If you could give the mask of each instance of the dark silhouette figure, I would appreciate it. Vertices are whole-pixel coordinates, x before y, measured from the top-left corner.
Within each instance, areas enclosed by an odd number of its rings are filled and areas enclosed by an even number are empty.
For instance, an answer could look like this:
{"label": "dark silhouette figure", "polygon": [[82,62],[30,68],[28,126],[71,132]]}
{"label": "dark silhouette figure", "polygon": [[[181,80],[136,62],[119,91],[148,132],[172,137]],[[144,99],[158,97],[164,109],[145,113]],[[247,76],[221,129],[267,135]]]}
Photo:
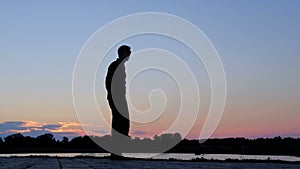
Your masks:
{"label": "dark silhouette figure", "polygon": [[113,62],[112,62],[108,68],[106,79],[107,98],[112,114],[112,129],[111,133],[112,137],[112,144],[113,152],[111,157],[116,157],[121,156],[122,150],[129,137],[128,136],[130,125],[129,114],[126,97],[126,81],[125,62],[129,59],[131,52],[129,46],[123,45],[118,49],[118,58]]}

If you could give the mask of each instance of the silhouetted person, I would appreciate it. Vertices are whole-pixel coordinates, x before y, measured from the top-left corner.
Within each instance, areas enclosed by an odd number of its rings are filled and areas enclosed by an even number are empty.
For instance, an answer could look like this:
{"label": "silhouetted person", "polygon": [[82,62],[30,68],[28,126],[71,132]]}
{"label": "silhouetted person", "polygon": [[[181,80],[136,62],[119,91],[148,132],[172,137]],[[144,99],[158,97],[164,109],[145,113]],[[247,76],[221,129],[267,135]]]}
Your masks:
{"label": "silhouetted person", "polygon": [[111,133],[112,137],[112,145],[113,151],[111,155],[112,158],[121,156],[123,147],[127,141],[129,137],[128,136],[130,125],[129,114],[126,97],[126,81],[125,62],[129,59],[131,52],[129,46],[123,45],[118,49],[118,58],[109,65],[107,74],[106,79],[106,83],[107,97],[109,105],[111,109],[112,115],[112,129]]}

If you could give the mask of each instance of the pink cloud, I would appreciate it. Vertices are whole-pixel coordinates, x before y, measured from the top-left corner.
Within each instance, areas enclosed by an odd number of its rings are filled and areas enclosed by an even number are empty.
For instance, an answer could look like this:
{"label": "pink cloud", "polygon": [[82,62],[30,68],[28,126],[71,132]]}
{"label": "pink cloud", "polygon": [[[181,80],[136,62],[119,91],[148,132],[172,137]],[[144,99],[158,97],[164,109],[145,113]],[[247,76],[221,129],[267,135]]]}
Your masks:
{"label": "pink cloud", "polygon": [[59,122],[56,124],[50,124],[33,121],[13,121],[11,122],[4,122],[0,123],[0,137],[4,137],[11,134],[17,133],[21,133],[25,135],[33,136],[37,136],[42,134],[51,132],[55,135],[60,137],[65,136],[69,136],[73,137],[86,135],[87,134],[100,136],[108,133],[103,131],[99,129],[99,126],[90,124],[83,124],[83,126],[88,126],[92,130],[90,131],[84,131],[81,126],[82,126],[80,123],[74,122]]}

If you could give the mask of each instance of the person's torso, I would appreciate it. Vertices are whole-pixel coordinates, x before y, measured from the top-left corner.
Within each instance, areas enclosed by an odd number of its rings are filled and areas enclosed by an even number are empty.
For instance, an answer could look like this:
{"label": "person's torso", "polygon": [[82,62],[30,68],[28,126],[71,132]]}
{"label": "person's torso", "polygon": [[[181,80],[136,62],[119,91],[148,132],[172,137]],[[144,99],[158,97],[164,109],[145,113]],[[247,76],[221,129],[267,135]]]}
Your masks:
{"label": "person's torso", "polygon": [[120,98],[125,98],[126,92],[126,74],[124,62],[122,62],[114,61],[116,62],[114,66],[114,71],[111,82],[111,93],[112,97],[122,99]]}

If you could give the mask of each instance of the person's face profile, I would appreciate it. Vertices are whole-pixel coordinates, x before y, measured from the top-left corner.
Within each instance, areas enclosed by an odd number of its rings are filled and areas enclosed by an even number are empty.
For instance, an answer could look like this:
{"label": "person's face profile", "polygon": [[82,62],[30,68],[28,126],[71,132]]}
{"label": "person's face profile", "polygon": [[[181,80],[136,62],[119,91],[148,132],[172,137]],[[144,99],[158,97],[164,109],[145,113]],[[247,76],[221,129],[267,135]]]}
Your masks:
{"label": "person's face profile", "polygon": [[123,54],[122,53],[123,56],[122,57],[127,60],[129,59],[131,52],[130,50],[126,50],[122,52]]}
{"label": "person's face profile", "polygon": [[131,53],[130,49],[125,51],[124,50],[125,56],[125,57],[129,57]]}

